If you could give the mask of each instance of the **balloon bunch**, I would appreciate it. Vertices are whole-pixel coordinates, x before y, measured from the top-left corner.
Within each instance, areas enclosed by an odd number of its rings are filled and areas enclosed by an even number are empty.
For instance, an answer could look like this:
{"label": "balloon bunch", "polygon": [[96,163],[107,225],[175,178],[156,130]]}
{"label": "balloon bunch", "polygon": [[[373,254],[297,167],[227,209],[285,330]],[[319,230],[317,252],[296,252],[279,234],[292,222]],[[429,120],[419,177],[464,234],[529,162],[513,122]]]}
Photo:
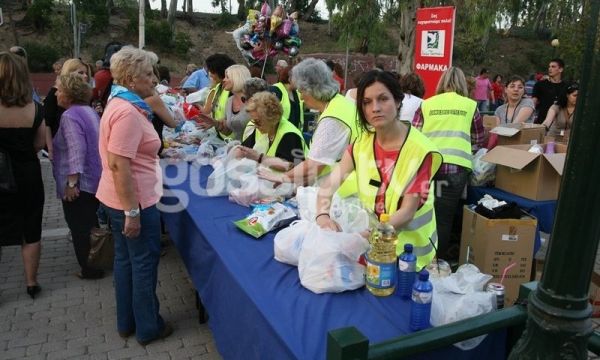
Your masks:
{"label": "balloon bunch", "polygon": [[297,56],[302,41],[299,37],[299,29],[297,21],[298,13],[295,12],[287,16],[282,5],[277,5],[274,11],[271,14],[271,9],[266,1],[262,4],[260,12],[253,9],[249,10],[246,22],[242,27],[233,32],[234,38],[243,55],[251,62],[256,61],[264,61],[266,58],[275,56],[280,51],[291,57]]}

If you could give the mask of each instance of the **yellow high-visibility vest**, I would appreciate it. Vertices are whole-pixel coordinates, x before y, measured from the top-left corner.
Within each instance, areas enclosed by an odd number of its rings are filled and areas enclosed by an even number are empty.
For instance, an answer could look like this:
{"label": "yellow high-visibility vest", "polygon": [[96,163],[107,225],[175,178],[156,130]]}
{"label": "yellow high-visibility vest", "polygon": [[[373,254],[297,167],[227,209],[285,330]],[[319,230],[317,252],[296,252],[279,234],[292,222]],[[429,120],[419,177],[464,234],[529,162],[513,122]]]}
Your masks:
{"label": "yellow high-visibility vest", "polygon": [[468,169],[472,169],[472,161],[471,128],[477,104],[474,100],[459,95],[453,92],[436,95],[426,100],[421,104],[421,108],[424,121],[422,131],[437,147],[443,156],[445,163],[458,165]]}
{"label": "yellow high-visibility vest", "polygon": [[[407,188],[416,176],[420,167],[428,154],[432,155],[431,172],[431,179],[435,175],[442,163],[442,158],[434,144],[416,129],[409,125],[409,132],[396,161],[390,182],[386,189],[385,196],[385,212],[391,215],[398,210],[398,206]],[[408,243],[412,244],[416,255],[418,268],[422,268],[428,265],[434,257],[437,246],[436,218],[434,208],[434,188],[431,181],[425,186],[429,186],[429,195],[427,200],[416,212],[412,220],[400,230],[398,228],[397,255],[403,251],[404,244]],[[375,134],[365,133],[353,145],[353,157],[355,166],[359,197],[364,207],[374,210],[376,205],[376,197],[382,182],[375,158],[374,149]]]}
{"label": "yellow high-visibility vest", "polygon": [[[283,112],[283,117],[288,120],[291,114],[291,102],[289,96],[288,91],[284,84],[279,82],[272,85],[280,90],[282,94],[282,97],[280,102],[282,106]],[[299,103],[299,122],[297,126],[300,131],[302,132],[304,124],[304,120],[303,101],[298,91],[294,90],[297,95]]]}

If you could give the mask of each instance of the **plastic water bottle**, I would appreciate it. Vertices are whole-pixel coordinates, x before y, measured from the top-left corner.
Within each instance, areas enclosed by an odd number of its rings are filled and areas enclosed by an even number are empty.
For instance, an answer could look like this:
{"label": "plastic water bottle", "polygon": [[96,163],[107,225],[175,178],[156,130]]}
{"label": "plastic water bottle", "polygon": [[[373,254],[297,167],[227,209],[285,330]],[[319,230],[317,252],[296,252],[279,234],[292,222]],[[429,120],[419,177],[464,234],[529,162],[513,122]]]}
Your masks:
{"label": "plastic water bottle", "polygon": [[370,248],[366,255],[366,260],[367,266],[365,279],[367,288],[374,296],[388,296],[394,293],[397,280],[397,267],[396,244],[397,236],[394,227],[388,223],[389,219],[389,215],[384,213],[380,217],[380,221],[376,228],[372,230],[371,236],[369,240],[370,244]]}
{"label": "plastic water bottle", "polygon": [[429,279],[429,274],[426,269],[418,273],[418,278],[413,287],[411,303],[410,322],[409,326],[412,331],[419,331],[430,327],[431,304],[433,292],[433,287]]}
{"label": "plastic water bottle", "polygon": [[413,244],[404,244],[404,252],[400,256],[398,262],[398,277],[397,290],[399,295],[404,299],[411,299],[412,291],[416,276],[416,265],[417,259],[413,252]]}

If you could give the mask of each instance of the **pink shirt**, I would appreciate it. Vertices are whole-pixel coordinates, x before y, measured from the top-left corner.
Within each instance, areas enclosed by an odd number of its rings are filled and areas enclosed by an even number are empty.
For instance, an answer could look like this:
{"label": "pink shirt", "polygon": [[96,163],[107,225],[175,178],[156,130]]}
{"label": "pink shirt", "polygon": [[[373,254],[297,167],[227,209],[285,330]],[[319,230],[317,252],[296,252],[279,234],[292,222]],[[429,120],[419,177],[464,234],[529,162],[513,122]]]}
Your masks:
{"label": "pink shirt", "polygon": [[489,78],[483,78],[479,76],[477,77],[476,78],[476,82],[474,92],[474,96],[475,100],[488,100],[489,96],[489,92],[492,88],[491,82],[490,82]]}
{"label": "pink shirt", "polygon": [[157,155],[160,145],[160,140],[151,122],[132,105],[128,102],[119,98],[113,98],[108,104],[101,119],[99,135],[99,148],[102,166],[102,172],[96,196],[102,203],[114,209],[125,210],[122,205],[116,191],[112,172],[108,165],[108,152],[126,157],[131,159],[131,165],[132,179],[137,198],[142,209],[155,205],[160,199],[162,195],[162,176]]}

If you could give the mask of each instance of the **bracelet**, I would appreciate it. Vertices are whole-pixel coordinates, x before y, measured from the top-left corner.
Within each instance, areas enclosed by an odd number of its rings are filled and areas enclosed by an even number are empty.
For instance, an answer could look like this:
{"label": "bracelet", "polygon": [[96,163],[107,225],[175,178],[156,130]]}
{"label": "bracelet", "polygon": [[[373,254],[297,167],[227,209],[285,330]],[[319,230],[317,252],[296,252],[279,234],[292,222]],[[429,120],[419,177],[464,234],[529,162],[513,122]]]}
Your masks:
{"label": "bracelet", "polygon": [[262,153],[261,153],[258,158],[257,162],[260,163],[262,162],[264,154]]}
{"label": "bracelet", "polygon": [[326,212],[318,214],[315,218],[315,221],[317,221],[317,219],[321,216],[325,215],[330,216],[329,213],[324,213]]}

